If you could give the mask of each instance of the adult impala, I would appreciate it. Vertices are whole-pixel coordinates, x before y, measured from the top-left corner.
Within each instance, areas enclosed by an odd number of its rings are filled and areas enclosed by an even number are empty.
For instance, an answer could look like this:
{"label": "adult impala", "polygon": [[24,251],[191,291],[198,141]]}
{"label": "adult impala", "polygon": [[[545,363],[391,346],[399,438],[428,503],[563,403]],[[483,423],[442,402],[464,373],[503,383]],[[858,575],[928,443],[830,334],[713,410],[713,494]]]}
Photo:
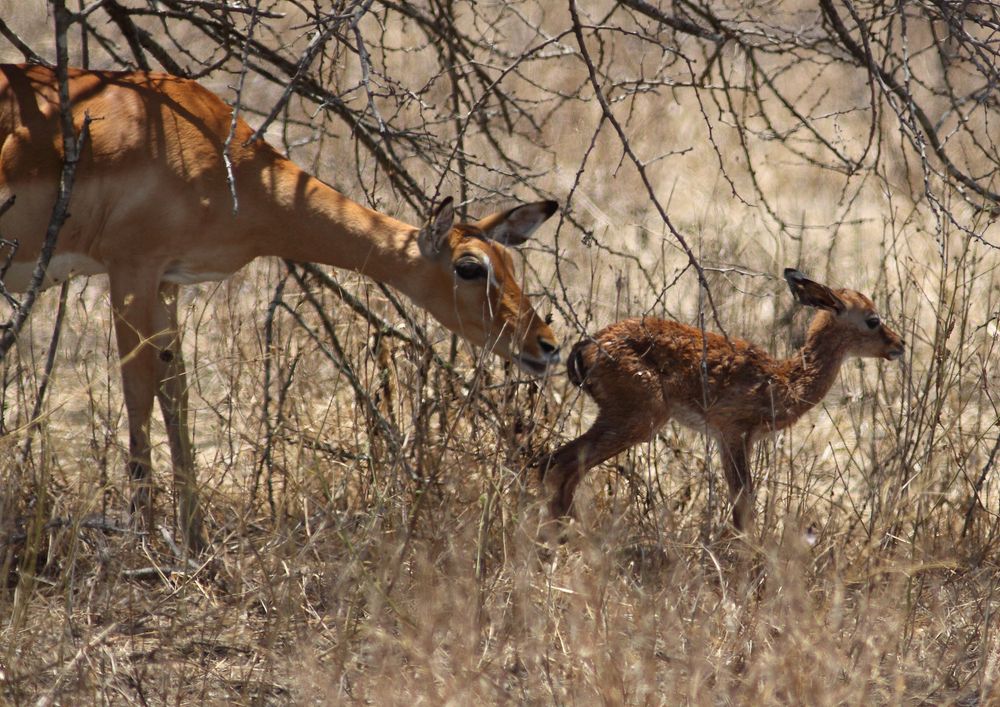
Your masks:
{"label": "adult impala", "polygon": [[[224,279],[256,257],[270,255],[351,269],[397,288],[448,328],[475,345],[488,348],[532,374],[542,374],[559,360],[557,340],[520,291],[507,245],[518,246],[557,209],[553,201],[525,205],[466,224],[456,224],[450,198],[443,202],[420,229],[359,205],[302,170],[261,139],[249,143],[253,131],[239,119],[229,150],[239,208],[235,215],[223,156],[233,112],[221,99],[193,81],[163,74],[71,70],[69,85],[74,122],[79,129],[86,113],[91,117],[90,134],[78,167],[67,220],[47,272],[46,286],[74,275],[108,273],[129,429],[129,470],[134,483],[132,509],[151,517],[149,424],[154,396],[159,399],[169,438],[182,531],[190,543],[200,543],[201,525],[191,445],[188,437],[186,388],[177,321],[177,285]],[[4,285],[14,292],[27,286],[54,202],[62,157],[56,78],[52,70],[40,66],[0,65],[0,203],[15,194],[16,203],[0,222],[2,236],[20,242]]]}

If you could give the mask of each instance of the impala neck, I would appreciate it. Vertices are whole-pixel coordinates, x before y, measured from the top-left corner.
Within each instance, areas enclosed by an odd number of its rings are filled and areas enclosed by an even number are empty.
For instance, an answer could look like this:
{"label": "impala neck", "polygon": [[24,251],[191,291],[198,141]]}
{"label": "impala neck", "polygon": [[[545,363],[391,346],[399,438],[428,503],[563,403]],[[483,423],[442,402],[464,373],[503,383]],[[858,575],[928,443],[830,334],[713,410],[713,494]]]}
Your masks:
{"label": "impala neck", "polygon": [[258,254],[277,256],[295,261],[312,262],[353,270],[398,289],[419,304],[423,298],[433,264],[421,256],[417,240],[418,230],[400,221],[360,205],[300,169],[288,160],[281,159],[264,172],[263,186],[265,193],[258,209],[250,205],[243,213],[257,243]]}
{"label": "impala neck", "polygon": [[825,312],[819,312],[811,323],[805,344],[793,356],[779,363],[780,377],[783,385],[778,397],[783,398],[775,420],[775,428],[779,429],[792,423],[817,404],[826,396],[836,379],[847,352],[842,336],[836,335],[833,316]]}

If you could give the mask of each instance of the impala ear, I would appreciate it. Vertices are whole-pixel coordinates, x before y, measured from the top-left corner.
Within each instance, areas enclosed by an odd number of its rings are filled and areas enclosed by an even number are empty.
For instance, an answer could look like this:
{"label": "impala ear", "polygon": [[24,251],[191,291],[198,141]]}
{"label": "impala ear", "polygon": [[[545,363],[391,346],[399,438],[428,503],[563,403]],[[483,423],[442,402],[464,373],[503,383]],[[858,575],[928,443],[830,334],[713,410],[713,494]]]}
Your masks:
{"label": "impala ear", "polygon": [[452,197],[448,196],[438,205],[418,235],[418,242],[421,253],[427,257],[432,257],[438,254],[452,229],[455,217]]}
{"label": "impala ear", "polygon": [[804,305],[827,310],[839,314],[845,311],[847,305],[828,287],[808,279],[800,271],[787,267],[784,271],[784,277],[793,295],[798,302]]}
{"label": "impala ear", "polygon": [[479,220],[474,225],[484,232],[487,237],[508,246],[519,246],[528,240],[532,234],[539,226],[556,212],[558,205],[555,201],[542,201],[515,207],[506,211],[496,213]]}

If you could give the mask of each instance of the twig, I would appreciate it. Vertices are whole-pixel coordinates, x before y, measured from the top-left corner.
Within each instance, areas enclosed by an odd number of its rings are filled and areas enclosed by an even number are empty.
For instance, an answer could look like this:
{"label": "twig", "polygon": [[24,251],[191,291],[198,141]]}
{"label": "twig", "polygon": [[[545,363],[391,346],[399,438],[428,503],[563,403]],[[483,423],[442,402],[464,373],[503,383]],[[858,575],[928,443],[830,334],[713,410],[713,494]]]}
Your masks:
{"label": "twig", "polygon": [[386,131],[386,124],[377,108],[371,86],[371,61],[362,36],[359,23],[370,7],[372,0],[364,0],[354,11],[350,26],[355,37],[360,66],[362,73],[361,82],[365,90],[368,102],[368,108],[376,120],[379,133],[384,135]]}
{"label": "twig", "polygon": [[239,203],[231,153],[231,148],[239,121],[239,114],[246,75],[247,75],[250,46],[254,30],[258,21],[257,11],[260,4],[258,0],[255,4],[248,25],[246,39],[244,45],[238,84],[236,90],[236,98],[233,104],[229,132],[225,141],[223,151],[223,158],[226,171],[227,183],[229,187],[233,205],[232,210],[233,216],[238,213]]}
{"label": "twig", "polygon": [[961,537],[965,537],[971,525],[974,515],[975,510],[982,506],[980,494],[983,485],[993,467],[996,458],[1000,450],[1000,435],[998,435],[987,461],[973,487],[973,497],[970,499],[969,506],[966,512]]}
{"label": "twig", "polygon": [[267,469],[268,487],[268,498],[273,516],[277,513],[270,485],[273,472],[272,452],[274,437],[274,428],[270,419],[271,385],[274,351],[274,327],[275,315],[283,294],[289,276],[288,272],[279,282],[268,306],[264,327],[264,352],[263,361],[264,365],[263,398],[261,415],[264,426],[264,449],[252,481],[248,502],[248,508],[252,508],[256,501],[261,474]]}
{"label": "twig", "polygon": [[261,18],[272,19],[283,19],[287,15],[284,13],[262,10],[257,7],[252,8],[241,5],[233,4],[222,2],[210,2],[206,0],[180,0],[181,4],[213,11],[222,11],[228,13],[254,14]]}
{"label": "twig", "polygon": [[58,347],[66,309],[69,281],[65,279],[60,288],[59,302],[43,373],[36,393],[34,406],[25,433],[25,438],[21,453],[21,465],[25,464],[30,456],[34,432],[41,418],[46,394],[55,364]]}
{"label": "twig", "polygon": [[46,60],[36,53],[22,40],[16,35],[4,21],[0,16],[0,33],[18,49],[22,54],[27,62],[51,67],[51,63]]}
{"label": "twig", "polygon": [[161,579],[173,575],[180,574],[189,575],[196,569],[188,566],[151,566],[141,568],[122,570],[119,575],[124,579],[141,580]]}
{"label": "twig", "polygon": [[346,304],[357,314],[374,326],[381,335],[388,335],[415,346],[420,344],[412,337],[371,311],[363,302],[349,292],[333,278],[316,265],[311,263],[298,263],[299,267],[316,279],[326,288],[330,290]]}
{"label": "twig", "polygon": [[632,162],[640,177],[652,202],[664,224],[687,256],[690,264],[696,272],[699,282],[705,293],[716,325],[723,335],[727,336],[719,318],[717,309],[704,271],[698,259],[681,233],[676,229],[656,195],[655,190],[642,163],[632,149],[630,142],[623,128],[609,105],[598,80],[597,72],[585,42],[579,17],[576,0],[570,0],[570,11],[573,24],[573,31],[583,59],[588,70],[591,86],[607,120],[615,130],[624,152]]}
{"label": "twig", "polygon": [[262,138],[272,123],[297,89],[298,80],[311,65],[337,27],[338,23],[330,25],[318,32],[302,55],[280,98],[259,126],[244,143],[248,145]]}
{"label": "twig", "polygon": [[716,43],[722,43],[725,39],[721,34],[711,31],[682,18],[669,16],[658,8],[651,5],[643,0],[619,0],[621,5],[628,7],[662,23],[680,32]]}

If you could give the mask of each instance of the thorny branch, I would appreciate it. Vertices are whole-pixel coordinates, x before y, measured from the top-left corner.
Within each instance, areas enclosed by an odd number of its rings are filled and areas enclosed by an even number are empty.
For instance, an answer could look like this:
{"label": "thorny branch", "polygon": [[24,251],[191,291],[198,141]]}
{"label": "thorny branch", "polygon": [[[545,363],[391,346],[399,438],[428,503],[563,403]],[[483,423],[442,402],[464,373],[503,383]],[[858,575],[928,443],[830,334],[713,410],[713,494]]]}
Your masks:
{"label": "thorny branch", "polygon": [[[761,204],[778,226],[789,233],[826,224],[794,224],[756,177],[753,158],[762,145],[778,143],[797,159],[844,174],[846,188],[861,173],[878,174],[883,163],[899,159],[883,144],[893,126],[879,121],[885,107],[932,179],[914,186],[937,204],[946,203],[945,192],[952,190],[978,209],[1000,209],[997,181],[1000,156],[989,126],[997,121],[1000,55],[996,37],[1000,11],[987,4],[903,3],[892,6],[854,0],[821,0],[817,8],[763,11],[700,0],[623,0],[589,23],[586,16],[597,12],[593,3],[580,3],[576,27],[563,27],[560,13],[547,4],[518,3],[496,9],[471,2],[344,0],[329,7],[261,2],[251,6],[195,0],[166,0],[154,5],[103,0],[76,17],[115,60],[197,77],[213,71],[246,72],[282,88],[253,135],[259,138],[296,97],[339,122],[401,198],[421,216],[433,197],[419,173],[426,166],[443,178],[458,178],[474,199],[500,200],[514,183],[534,193],[543,172],[532,172],[516,155],[518,145],[532,143],[548,120],[559,120],[560,108],[580,100],[580,81],[564,85],[544,79],[574,61],[562,38],[575,29],[594,50],[591,57],[598,91],[613,108],[653,94],[670,103],[679,92],[696,93],[711,127],[710,140],[720,153],[719,168],[737,198]],[[438,73],[408,72],[410,56],[423,48],[377,39],[389,30],[415,25],[438,50]],[[830,95],[802,93],[801,81],[835,76],[871,89],[868,102],[836,102]],[[727,175],[731,167],[716,136],[725,127],[738,134],[751,176],[749,191]],[[615,37],[640,40],[643,54],[659,59],[636,77],[610,48]],[[867,119],[871,135],[860,147],[843,136],[843,125],[856,117]],[[0,32],[32,61],[43,56],[2,23]],[[538,88],[531,98],[510,93],[508,76]],[[501,38],[520,33],[530,38],[517,47]],[[324,116],[315,130],[340,135]],[[616,132],[630,139],[630,121],[624,119]],[[571,224],[589,230],[576,212],[567,214]],[[127,44],[131,60],[118,55],[118,44]],[[438,98],[447,79],[450,100]]]}

